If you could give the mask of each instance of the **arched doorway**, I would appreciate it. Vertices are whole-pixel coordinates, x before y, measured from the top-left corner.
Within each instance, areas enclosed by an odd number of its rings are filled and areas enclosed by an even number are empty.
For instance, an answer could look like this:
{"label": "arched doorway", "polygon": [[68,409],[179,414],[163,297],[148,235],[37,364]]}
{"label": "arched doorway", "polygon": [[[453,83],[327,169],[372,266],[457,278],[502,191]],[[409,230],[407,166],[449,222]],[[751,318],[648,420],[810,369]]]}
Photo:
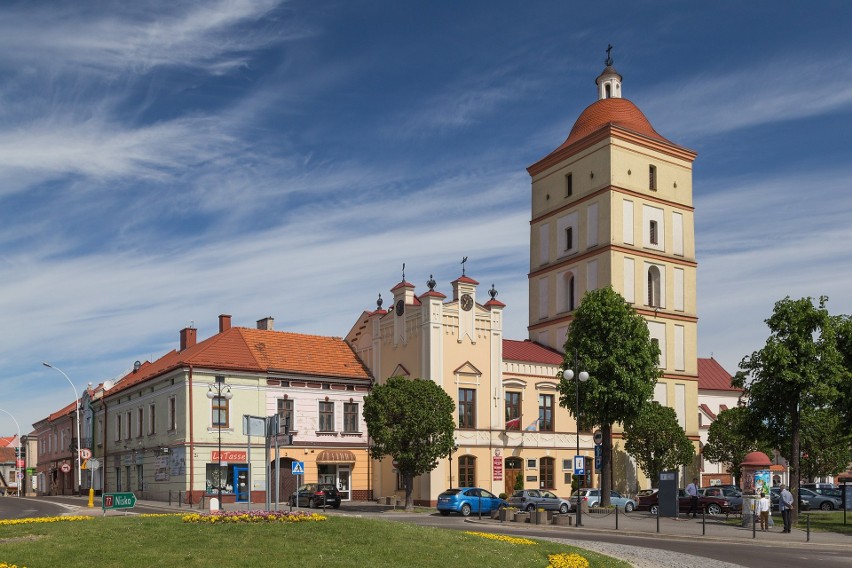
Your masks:
{"label": "arched doorway", "polygon": [[523,475],[523,459],[519,457],[507,457],[504,463],[505,493],[510,496],[514,490],[517,476]]}

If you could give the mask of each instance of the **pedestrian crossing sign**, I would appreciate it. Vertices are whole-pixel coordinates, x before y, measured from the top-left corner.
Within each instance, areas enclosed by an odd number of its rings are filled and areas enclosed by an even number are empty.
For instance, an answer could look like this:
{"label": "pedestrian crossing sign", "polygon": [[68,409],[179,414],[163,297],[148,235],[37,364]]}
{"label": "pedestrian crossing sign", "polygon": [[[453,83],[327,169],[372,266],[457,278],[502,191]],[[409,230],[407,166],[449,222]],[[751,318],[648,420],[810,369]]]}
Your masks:
{"label": "pedestrian crossing sign", "polygon": [[292,464],[292,469],[291,473],[294,475],[304,475],[304,462],[298,461],[293,461]]}

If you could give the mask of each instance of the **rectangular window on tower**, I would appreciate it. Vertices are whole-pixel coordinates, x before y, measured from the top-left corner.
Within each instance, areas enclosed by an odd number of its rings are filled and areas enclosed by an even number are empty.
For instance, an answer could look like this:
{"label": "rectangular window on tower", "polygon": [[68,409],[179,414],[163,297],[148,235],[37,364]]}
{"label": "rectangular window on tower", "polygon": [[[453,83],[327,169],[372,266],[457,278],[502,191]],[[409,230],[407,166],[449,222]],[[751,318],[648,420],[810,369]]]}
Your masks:
{"label": "rectangular window on tower", "polygon": [[567,252],[573,248],[573,227],[565,227],[565,240],[566,244],[565,249]]}
{"label": "rectangular window on tower", "polygon": [[565,197],[571,197],[573,193],[573,178],[571,172],[565,176],[566,185]]}
{"label": "rectangular window on tower", "polygon": [[657,191],[657,168],[653,165],[649,165],[649,190],[653,191]]}
{"label": "rectangular window on tower", "polygon": [[460,388],[459,390],[458,413],[458,428],[475,428],[475,389],[468,389]]}
{"label": "rectangular window on tower", "polygon": [[649,227],[649,239],[651,244],[655,245],[659,244],[658,231],[658,225],[657,221],[651,220]]}

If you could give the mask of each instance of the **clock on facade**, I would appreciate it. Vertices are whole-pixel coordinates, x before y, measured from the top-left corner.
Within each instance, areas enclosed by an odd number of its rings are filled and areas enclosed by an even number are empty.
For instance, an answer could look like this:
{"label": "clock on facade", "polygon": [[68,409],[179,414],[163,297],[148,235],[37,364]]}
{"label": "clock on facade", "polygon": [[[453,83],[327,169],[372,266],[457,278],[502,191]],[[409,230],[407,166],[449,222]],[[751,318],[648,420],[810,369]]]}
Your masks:
{"label": "clock on facade", "polygon": [[473,300],[471,296],[467,294],[463,294],[460,299],[462,309],[465,311],[470,311],[473,306]]}
{"label": "clock on facade", "polygon": [[399,316],[403,315],[405,306],[404,302],[401,298],[396,304],[396,314]]}

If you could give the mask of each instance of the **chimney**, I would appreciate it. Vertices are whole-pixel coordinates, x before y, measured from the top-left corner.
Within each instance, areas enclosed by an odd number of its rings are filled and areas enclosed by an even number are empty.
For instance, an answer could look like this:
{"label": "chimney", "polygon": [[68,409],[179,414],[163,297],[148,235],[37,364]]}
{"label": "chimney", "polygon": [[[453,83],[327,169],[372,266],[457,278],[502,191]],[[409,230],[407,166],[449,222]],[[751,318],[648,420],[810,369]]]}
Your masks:
{"label": "chimney", "polygon": [[192,327],[186,327],[180,331],[180,351],[184,351],[184,350],[193,346],[196,344],[196,334],[197,330]]}
{"label": "chimney", "polygon": [[272,331],[273,329],[274,319],[271,315],[267,317],[259,320],[257,320],[257,329],[262,330]]}
{"label": "chimney", "polygon": [[219,314],[219,333],[226,331],[231,328],[231,315],[223,314]]}

